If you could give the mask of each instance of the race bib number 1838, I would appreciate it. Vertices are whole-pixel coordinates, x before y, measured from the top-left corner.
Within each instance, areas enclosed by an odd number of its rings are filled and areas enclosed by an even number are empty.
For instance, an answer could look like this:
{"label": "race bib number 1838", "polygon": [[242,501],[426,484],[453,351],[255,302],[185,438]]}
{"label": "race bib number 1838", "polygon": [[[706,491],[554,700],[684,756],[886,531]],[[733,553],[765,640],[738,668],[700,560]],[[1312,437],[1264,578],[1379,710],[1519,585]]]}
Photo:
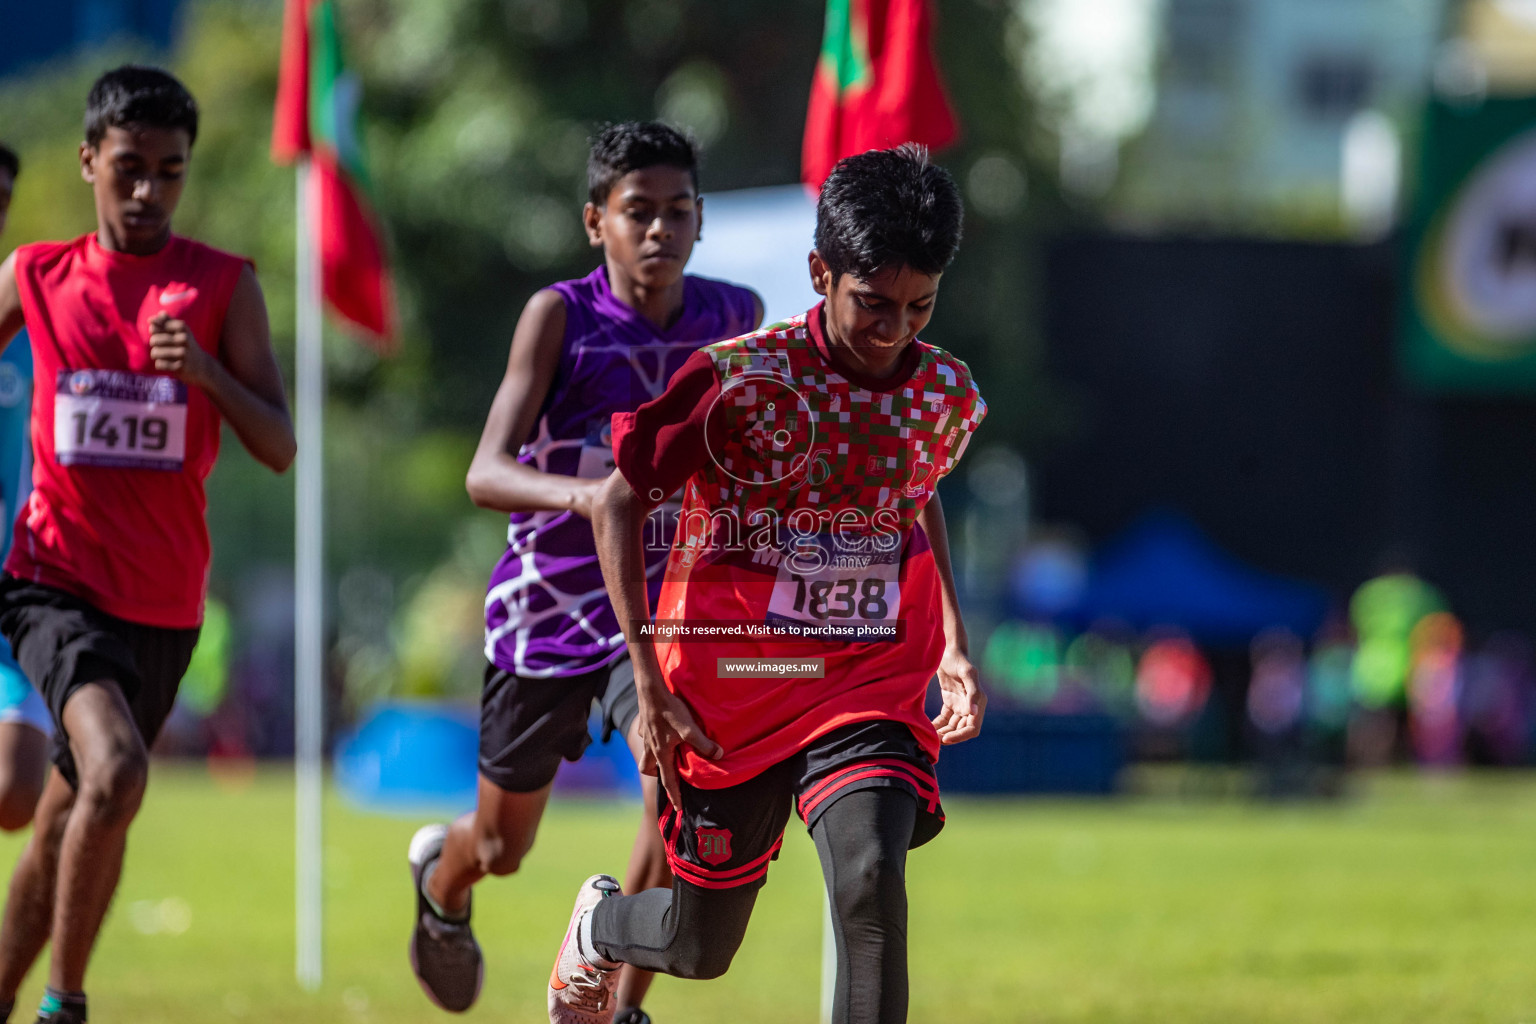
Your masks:
{"label": "race bib number 1838", "polygon": [[898,639],[897,625],[900,607],[900,544],[883,551],[876,537],[844,537],[827,532],[789,542],[780,562],[766,619],[769,624],[800,627],[808,635],[834,640],[893,642]]}
{"label": "race bib number 1838", "polygon": [[91,466],[179,471],[184,463],[187,409],[187,384],[172,377],[108,370],[62,370],[58,373],[54,419],[54,445],[57,462],[66,466]]}

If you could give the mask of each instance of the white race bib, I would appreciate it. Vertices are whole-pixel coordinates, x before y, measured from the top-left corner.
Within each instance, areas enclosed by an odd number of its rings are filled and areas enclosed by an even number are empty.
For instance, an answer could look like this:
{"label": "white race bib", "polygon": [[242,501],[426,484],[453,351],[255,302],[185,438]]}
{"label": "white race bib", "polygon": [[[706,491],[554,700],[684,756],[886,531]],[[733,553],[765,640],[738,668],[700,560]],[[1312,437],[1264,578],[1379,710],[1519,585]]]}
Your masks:
{"label": "white race bib", "polygon": [[900,560],[902,544],[891,545],[892,550],[881,550],[882,543],[890,546],[890,538],[822,533],[789,541],[780,562],[765,622],[777,625],[797,625],[806,629],[808,637],[867,642],[896,640],[900,603]]}
{"label": "white race bib", "polygon": [[576,476],[583,479],[605,479],[615,470],[615,464],[612,446],[612,433],[609,418],[589,420],[586,437],[580,450]]}
{"label": "white race bib", "polygon": [[185,459],[187,385],[173,377],[109,370],[62,370],[58,373],[54,420],[54,446],[57,463],[67,466],[90,466],[179,471]]}
{"label": "white race bib", "polygon": [[583,479],[606,479],[615,469],[614,453],[611,447],[592,445],[582,445],[576,476]]}

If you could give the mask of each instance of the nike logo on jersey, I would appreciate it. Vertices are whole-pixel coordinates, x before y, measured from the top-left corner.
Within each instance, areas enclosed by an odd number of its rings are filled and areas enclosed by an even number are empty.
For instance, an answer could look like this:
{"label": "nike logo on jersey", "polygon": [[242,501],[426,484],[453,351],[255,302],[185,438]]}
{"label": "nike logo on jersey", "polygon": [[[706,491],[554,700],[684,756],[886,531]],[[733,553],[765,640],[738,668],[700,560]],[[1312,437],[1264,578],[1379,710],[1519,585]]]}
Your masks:
{"label": "nike logo on jersey", "polygon": [[197,289],[190,287],[182,287],[174,291],[170,288],[163,289],[159,299],[161,307],[171,306],[192,301],[197,297]]}

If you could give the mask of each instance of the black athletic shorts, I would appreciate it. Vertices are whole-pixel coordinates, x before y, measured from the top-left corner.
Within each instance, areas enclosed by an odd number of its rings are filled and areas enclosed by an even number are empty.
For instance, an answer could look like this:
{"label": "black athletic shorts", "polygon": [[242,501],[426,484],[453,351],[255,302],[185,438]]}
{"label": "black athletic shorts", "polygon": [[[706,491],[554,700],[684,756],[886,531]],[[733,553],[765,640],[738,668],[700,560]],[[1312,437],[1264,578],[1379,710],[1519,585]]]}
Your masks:
{"label": "black athletic shorts", "polygon": [[17,662],[48,705],[55,725],[53,761],[67,782],[78,790],[78,778],[63,719],[64,706],[79,686],[106,679],[115,681],[124,695],[146,749],[152,746],[169,714],[198,639],[199,628],[173,629],[136,624],[108,614],[74,594],[0,573],[0,631],[8,639]]}
{"label": "black athletic shorts", "polygon": [[771,861],[777,857],[792,804],[808,830],[831,804],[847,793],[874,788],[899,788],[910,792],[919,807],[911,848],[927,843],[943,828],[944,818],[933,766],[909,729],[895,722],[873,721],[844,726],[812,742],[808,747],[742,784],[716,789],[701,789],[682,782],[683,812],[673,810],[664,791],[659,794],[660,824],[670,867],[676,877],[703,888],[720,889],[763,885]]}
{"label": "black athletic shorts", "polygon": [[538,791],[554,779],[561,759],[576,762],[589,744],[588,719],[593,702],[600,702],[604,743],[616,732],[623,743],[639,709],[632,664],[626,655],[614,663],[580,675],[548,678],[521,677],[488,663],[482,695],[479,762],[481,775],[505,791],[521,793]]}

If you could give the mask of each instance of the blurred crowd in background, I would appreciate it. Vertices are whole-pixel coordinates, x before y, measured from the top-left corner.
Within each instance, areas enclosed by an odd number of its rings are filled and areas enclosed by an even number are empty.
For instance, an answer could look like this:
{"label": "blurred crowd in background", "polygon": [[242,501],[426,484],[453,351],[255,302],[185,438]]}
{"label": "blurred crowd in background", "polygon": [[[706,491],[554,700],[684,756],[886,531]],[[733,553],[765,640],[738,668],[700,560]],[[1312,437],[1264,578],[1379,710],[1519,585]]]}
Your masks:
{"label": "blurred crowd in background", "polygon": [[1515,631],[1499,632],[1477,646],[1468,646],[1464,626],[1431,585],[1409,573],[1391,573],[1368,581],[1314,632],[1303,636],[1284,624],[1265,627],[1245,645],[1201,645],[1179,626],[1161,626],[1140,630],[1109,617],[1081,627],[1071,613],[1053,615],[1030,594],[1037,559],[1060,557],[1058,552],[1032,551],[1017,564],[1020,614],[996,625],[981,656],[994,707],[1052,714],[1107,713],[1133,735],[1136,755],[1146,759],[1258,760],[1275,773],[1274,784],[1285,788],[1326,782],[1329,769],[1382,766],[1404,759],[1431,769],[1471,764],[1506,766],[1529,764],[1536,750],[1536,653],[1527,637]]}

